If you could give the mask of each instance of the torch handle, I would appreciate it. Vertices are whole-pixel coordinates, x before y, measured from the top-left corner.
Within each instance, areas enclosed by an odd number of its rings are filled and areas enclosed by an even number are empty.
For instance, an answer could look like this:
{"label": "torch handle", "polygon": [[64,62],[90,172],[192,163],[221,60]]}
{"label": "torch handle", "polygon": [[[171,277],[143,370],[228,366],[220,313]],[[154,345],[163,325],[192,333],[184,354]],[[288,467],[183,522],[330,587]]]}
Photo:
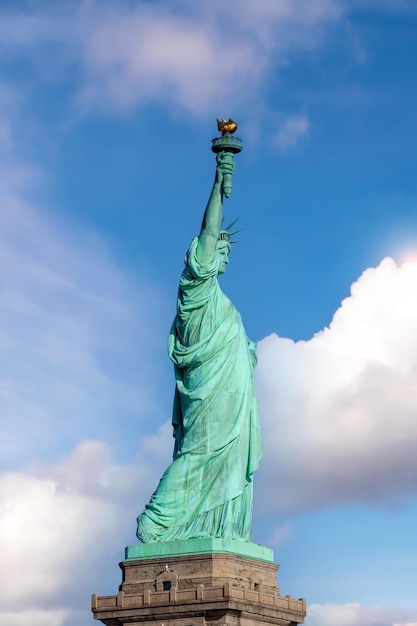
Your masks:
{"label": "torch handle", "polygon": [[235,165],[234,160],[234,156],[232,152],[224,150],[224,151],[219,152],[216,156],[217,165],[221,167],[223,175],[222,186],[222,194],[227,198],[229,198],[232,192],[232,176],[234,169]]}

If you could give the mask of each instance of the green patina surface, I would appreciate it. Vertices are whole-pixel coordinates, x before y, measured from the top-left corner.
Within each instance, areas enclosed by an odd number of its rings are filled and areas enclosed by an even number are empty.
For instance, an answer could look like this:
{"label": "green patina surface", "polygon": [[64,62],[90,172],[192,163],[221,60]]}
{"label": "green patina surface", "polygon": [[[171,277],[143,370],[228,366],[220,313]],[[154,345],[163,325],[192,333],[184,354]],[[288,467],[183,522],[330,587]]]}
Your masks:
{"label": "green patina surface", "polygon": [[[192,243],[187,253],[178,291],[177,312],[169,337],[169,355],[174,364],[176,383],[172,419],[175,441],[173,460],[167,469],[145,510],[138,518],[137,536],[143,543],[162,542],[160,546],[140,546],[128,548],[130,554],[136,550],[137,554],[165,550],[174,541],[174,550],[180,549],[178,540],[198,539],[198,545],[213,545],[213,539],[241,540],[242,549],[249,549],[251,539],[253,472],[257,469],[262,453],[259,419],[252,371],[256,363],[255,344],[248,339],[239,313],[220,288],[217,276],[226,270],[231,246],[227,232],[221,230],[223,215],[223,195],[230,195],[234,161],[233,153],[221,151],[216,156],[216,175],[199,234]],[[221,551],[231,543],[220,541]]]}
{"label": "green patina surface", "polygon": [[214,538],[207,538],[203,539],[193,539],[164,542],[155,542],[125,547],[125,559],[143,559],[162,556],[175,556],[191,554],[220,553],[228,553],[269,562],[273,562],[273,551],[267,547],[249,542],[230,539]]}

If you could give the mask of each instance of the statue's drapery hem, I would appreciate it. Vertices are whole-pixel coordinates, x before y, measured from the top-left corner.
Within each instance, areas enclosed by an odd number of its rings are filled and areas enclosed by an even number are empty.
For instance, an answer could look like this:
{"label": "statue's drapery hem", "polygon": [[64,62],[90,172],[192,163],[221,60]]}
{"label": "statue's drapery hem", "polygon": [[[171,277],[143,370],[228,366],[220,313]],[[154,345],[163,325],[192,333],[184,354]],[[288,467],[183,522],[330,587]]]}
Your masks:
{"label": "statue's drapery hem", "polygon": [[161,528],[160,524],[154,524],[143,514],[138,517],[138,532],[143,542],[168,541],[183,539],[211,537],[251,540],[252,514],[253,482],[246,484],[241,495],[211,510],[203,512],[186,524],[165,528]]}

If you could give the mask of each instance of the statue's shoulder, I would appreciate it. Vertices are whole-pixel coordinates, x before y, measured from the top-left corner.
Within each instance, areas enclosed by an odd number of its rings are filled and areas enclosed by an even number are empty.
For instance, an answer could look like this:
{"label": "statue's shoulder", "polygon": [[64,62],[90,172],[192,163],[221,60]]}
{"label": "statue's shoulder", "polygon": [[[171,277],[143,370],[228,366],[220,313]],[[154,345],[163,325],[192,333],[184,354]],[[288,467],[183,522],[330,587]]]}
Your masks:
{"label": "statue's shoulder", "polygon": [[184,260],[184,264],[185,266],[180,280],[191,280],[204,281],[215,278],[217,282],[218,266],[218,258],[216,254],[210,263],[202,264],[199,260],[197,254],[198,237],[195,237],[191,243],[186,253]]}

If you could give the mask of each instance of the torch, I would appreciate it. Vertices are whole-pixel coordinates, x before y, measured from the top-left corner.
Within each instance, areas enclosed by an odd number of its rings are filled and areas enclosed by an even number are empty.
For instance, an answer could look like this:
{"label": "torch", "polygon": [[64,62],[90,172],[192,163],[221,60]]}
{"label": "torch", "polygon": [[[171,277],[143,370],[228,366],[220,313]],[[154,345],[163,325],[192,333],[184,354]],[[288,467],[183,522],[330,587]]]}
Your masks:
{"label": "torch", "polygon": [[[233,134],[236,130],[238,126],[230,117],[228,121],[224,119],[217,119],[217,125],[218,129],[221,133],[221,136],[213,138],[211,150],[217,155],[217,159],[232,164],[234,163],[234,156],[232,155],[239,153],[242,149],[242,141],[239,137],[234,137]],[[226,173],[223,180],[222,187],[222,191],[226,199],[230,197],[232,190],[232,174]]]}

